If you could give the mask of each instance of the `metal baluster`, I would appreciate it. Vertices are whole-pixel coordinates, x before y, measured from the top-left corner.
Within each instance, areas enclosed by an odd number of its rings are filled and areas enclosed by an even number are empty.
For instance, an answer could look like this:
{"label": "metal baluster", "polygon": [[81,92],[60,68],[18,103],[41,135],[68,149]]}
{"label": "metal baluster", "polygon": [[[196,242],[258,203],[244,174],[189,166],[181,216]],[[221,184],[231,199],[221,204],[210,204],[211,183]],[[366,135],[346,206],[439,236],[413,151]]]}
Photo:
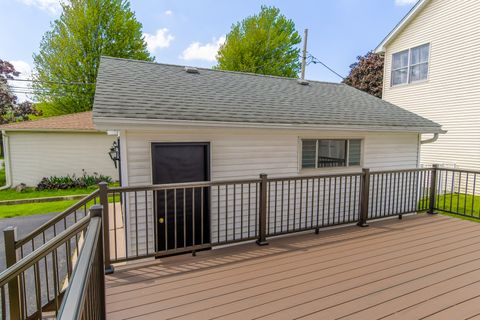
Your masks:
{"label": "metal baluster", "polygon": [[[309,191],[308,193],[309,187],[309,180],[307,177],[306,182],[306,190],[305,195],[306,193],[305,202],[305,221],[304,226],[305,230],[307,228],[308,212],[308,199]],[[301,194],[302,200],[303,198],[303,194],[302,196]],[[303,179],[302,181],[302,186],[303,184]],[[301,209],[300,212],[302,212]],[[301,193],[302,194],[302,190]]]}
{"label": "metal baluster", "polygon": [[225,185],[225,242],[229,241],[228,240],[228,185]]}
{"label": "metal baluster", "polygon": [[[339,177],[339,193],[338,202],[339,200],[338,207],[338,224],[340,224],[341,211],[341,207],[342,191],[342,177]],[[335,206],[337,206],[336,202],[335,201]]]}
{"label": "metal baluster", "polygon": [[476,182],[476,178],[477,174],[476,173],[472,174],[474,175],[473,187],[472,200],[472,215],[475,215],[475,208],[474,204],[475,200],[475,194]]}
{"label": "metal baluster", "polygon": [[136,257],[140,256],[139,255],[139,251],[138,236],[138,198],[137,191],[134,191],[134,206],[135,214],[134,212],[135,220],[135,230],[136,248]]}
{"label": "metal baluster", "polygon": [[290,195],[291,183],[289,179],[288,181],[288,187],[287,210],[287,232],[289,232],[290,226],[290,215],[291,217],[290,210]]}
{"label": "metal baluster", "polygon": [[232,229],[233,236],[233,240],[237,239],[236,238],[236,184],[233,184],[233,231]]}
{"label": "metal baluster", "polygon": [[330,225],[330,221],[331,205],[331,177],[329,177],[329,187],[328,191],[329,189],[328,200],[328,213],[327,222],[327,226]]}
{"label": "metal baluster", "polygon": [[459,172],[459,177],[457,193],[457,202],[456,213],[459,213],[460,194],[461,185],[462,173],[463,172]]}
{"label": "metal baluster", "polygon": [[[145,206],[146,232],[146,253],[148,256],[149,252],[149,242],[148,229],[149,231],[148,222],[148,197],[147,190],[145,190]],[[114,226],[115,224],[116,217],[114,213]],[[104,245],[108,245],[110,244],[106,244]],[[115,207],[115,202],[114,205]],[[115,234],[115,231],[114,232]]]}
{"label": "metal baluster", "polygon": [[455,173],[456,172],[452,172],[452,180],[451,185],[450,202],[450,212],[453,212],[453,205],[454,189]]}
{"label": "metal baluster", "polygon": [[164,189],[164,218],[165,216],[164,225],[165,243],[165,250],[167,253],[168,249],[168,194],[167,189]]}
{"label": "metal baluster", "polygon": [[178,231],[177,224],[177,200],[176,193],[177,189],[174,188],[173,190],[174,192],[174,232],[174,249],[177,249],[177,235]]}
{"label": "metal baluster", "polygon": [[251,227],[251,183],[249,183],[248,186],[248,237],[252,236],[251,235],[250,229]]}
{"label": "metal baluster", "polygon": [[192,238],[192,242],[193,250],[192,255],[195,256],[196,254],[195,247],[196,243],[195,224],[196,220],[195,209],[195,189],[193,186],[192,191],[192,234],[193,232]]}
{"label": "metal baluster", "polygon": [[278,183],[279,182],[275,181],[275,195],[274,212],[274,234],[276,234],[277,226],[277,203],[278,187]]}
{"label": "metal baluster", "polygon": [[336,204],[337,185],[337,177],[334,177],[334,194],[333,205],[334,203],[333,212],[333,225],[335,225],[336,209],[337,205]]}
{"label": "metal baluster", "polygon": [[326,226],[325,225],[325,209],[326,191],[326,178],[322,178],[323,182],[323,187],[322,192],[323,196],[322,205],[322,227]]}
{"label": "metal baluster", "polygon": [[201,220],[201,243],[199,244],[203,244],[204,242],[204,232],[203,228],[204,222],[204,189],[205,188],[201,187]]}
{"label": "metal baluster", "polygon": [[34,271],[35,294],[36,300],[36,304],[38,316],[38,320],[43,318],[42,308],[41,297],[41,288],[40,279],[39,268],[39,264],[38,262],[33,265]]}
{"label": "metal baluster", "polygon": [[128,230],[130,227],[130,218],[128,222],[127,219],[127,192],[124,192],[120,194],[122,198],[123,196],[122,214],[124,217],[124,229],[125,249],[125,255],[128,260],[129,257],[129,241]]}
{"label": "metal baluster", "polygon": [[220,185],[218,185],[217,188],[217,224],[217,242],[220,243]]}
{"label": "metal baluster", "polygon": [[464,199],[465,197],[464,202],[464,213],[466,216],[466,206],[467,202],[468,188],[468,184],[469,174],[467,171],[466,176],[466,181],[465,185],[467,186],[465,188]]}
{"label": "metal baluster", "polygon": [[114,234],[114,247],[115,255],[114,253],[115,259],[116,260],[118,260],[118,256],[117,239],[117,227],[116,222],[117,218],[116,209],[116,202],[115,193],[114,191],[112,195],[113,201],[113,216]]}
{"label": "metal baluster", "polygon": [[244,204],[244,198],[243,191],[244,193],[243,183],[241,183],[240,186],[241,190],[240,191],[241,202],[240,209],[241,215],[240,213],[241,219],[241,237],[243,240],[244,236],[244,226],[243,228],[244,220],[243,222],[244,218],[243,206]]}
{"label": "metal baluster", "polygon": [[283,223],[284,217],[284,181],[282,180],[282,184],[281,191],[282,189],[281,204],[281,216],[280,221],[281,219],[280,232],[282,233],[284,229]]}
{"label": "metal baluster", "polygon": [[186,241],[187,237],[186,226],[186,188],[183,188],[183,225],[183,236],[184,248],[187,247],[187,243]]}

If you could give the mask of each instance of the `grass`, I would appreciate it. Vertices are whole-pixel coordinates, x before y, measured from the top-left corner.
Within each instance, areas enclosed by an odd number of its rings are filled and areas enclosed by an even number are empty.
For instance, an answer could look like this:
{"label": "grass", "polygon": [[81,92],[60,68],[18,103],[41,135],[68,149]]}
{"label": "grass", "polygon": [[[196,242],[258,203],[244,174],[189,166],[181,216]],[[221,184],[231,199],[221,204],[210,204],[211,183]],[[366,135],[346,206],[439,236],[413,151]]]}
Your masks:
{"label": "grass", "polygon": [[[466,220],[480,222],[480,196],[475,196],[467,194],[457,193],[452,194],[448,194],[437,196],[436,207],[436,212],[449,216]],[[420,201],[419,208],[429,208],[429,202],[428,198]]]}
{"label": "grass", "polygon": [[0,219],[39,214],[44,214],[49,213],[60,212],[64,210],[79,201],[77,200],[68,200],[64,201],[47,202],[39,203],[33,203],[14,205],[0,205]]}
{"label": "grass", "polygon": [[[0,205],[0,219],[39,214],[55,213],[62,212],[70,206],[78,202],[80,200],[63,200],[61,201],[31,203],[12,205]],[[49,197],[73,195],[90,194],[98,188],[97,186],[90,186],[92,187],[85,188],[61,190],[51,190],[37,191],[33,188],[28,188],[23,192],[18,192],[13,189],[9,189],[0,191],[0,200],[6,200],[25,199]],[[87,208],[93,205],[93,201],[87,204]],[[118,186],[118,183],[114,183],[109,186]],[[109,202],[113,202],[110,196]]]}
{"label": "grass", "polygon": [[22,192],[18,192],[14,189],[8,189],[0,191],[0,201],[5,200],[29,199],[33,198],[54,197],[58,196],[79,195],[92,193],[94,191],[99,187],[95,186],[92,186],[87,188],[68,189],[62,190],[48,190],[36,191],[35,188],[28,188]]}

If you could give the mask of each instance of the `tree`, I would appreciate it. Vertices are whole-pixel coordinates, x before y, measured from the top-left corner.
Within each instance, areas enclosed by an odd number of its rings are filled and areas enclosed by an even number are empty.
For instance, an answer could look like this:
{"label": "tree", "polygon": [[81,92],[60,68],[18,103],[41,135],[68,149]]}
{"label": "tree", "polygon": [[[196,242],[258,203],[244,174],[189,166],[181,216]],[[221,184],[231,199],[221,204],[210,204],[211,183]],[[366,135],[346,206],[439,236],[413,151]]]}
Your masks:
{"label": "tree", "polygon": [[301,67],[299,56],[300,49],[296,46],[301,42],[301,37],[295,29],[295,25],[293,21],[288,19],[280,13],[279,8],[262,6],[259,14],[248,17],[243,20],[232,25],[231,30],[227,36],[226,41],[219,49],[217,58],[219,63],[215,68],[225,70],[248,72],[289,77],[296,77]]}
{"label": "tree", "polygon": [[350,66],[350,72],[343,82],[358,89],[366,92],[380,98],[382,97],[383,81],[384,55],[375,53],[370,51],[366,55],[357,57],[357,61]]}
{"label": "tree", "polygon": [[19,121],[27,120],[30,115],[40,115],[31,102],[27,101],[19,103],[18,98],[12,91],[8,84],[8,80],[11,80],[20,75],[19,71],[16,71],[13,65],[7,61],[1,60],[0,58],[0,124]]}
{"label": "tree", "polygon": [[128,0],[68,0],[62,4],[63,11],[60,17],[52,23],[52,29],[45,33],[40,45],[40,50],[38,54],[34,54],[36,92],[41,110],[47,115],[55,115],[92,110],[97,72],[101,55],[150,61],[154,59],[148,52],[141,30],[142,26],[136,19]]}

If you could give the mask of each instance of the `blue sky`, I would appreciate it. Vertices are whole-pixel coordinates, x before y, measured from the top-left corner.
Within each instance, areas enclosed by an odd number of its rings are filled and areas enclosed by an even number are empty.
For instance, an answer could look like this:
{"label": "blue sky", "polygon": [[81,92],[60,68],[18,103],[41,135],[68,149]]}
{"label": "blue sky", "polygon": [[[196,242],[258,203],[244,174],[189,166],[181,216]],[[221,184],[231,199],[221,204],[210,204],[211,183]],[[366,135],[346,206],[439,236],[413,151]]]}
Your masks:
{"label": "blue sky", "polygon": [[[297,29],[303,36],[303,28],[309,28],[308,51],[342,75],[348,74],[349,65],[354,62],[357,55],[361,55],[374,48],[414,4],[415,0],[280,0],[272,1],[240,0],[131,0],[131,7],[136,13],[136,17],[143,25],[143,29],[151,51],[156,57],[157,62],[209,67],[215,64],[214,55],[219,44],[233,23],[259,11],[261,5],[273,5],[279,7],[282,13],[295,21]],[[32,54],[37,51],[43,34],[49,29],[50,22],[59,16],[59,0],[1,0],[2,25],[7,27],[0,28],[0,59],[12,61],[20,71],[28,72],[28,68],[32,66]],[[339,82],[339,78],[319,65],[310,64],[307,69],[306,78],[318,80]]]}

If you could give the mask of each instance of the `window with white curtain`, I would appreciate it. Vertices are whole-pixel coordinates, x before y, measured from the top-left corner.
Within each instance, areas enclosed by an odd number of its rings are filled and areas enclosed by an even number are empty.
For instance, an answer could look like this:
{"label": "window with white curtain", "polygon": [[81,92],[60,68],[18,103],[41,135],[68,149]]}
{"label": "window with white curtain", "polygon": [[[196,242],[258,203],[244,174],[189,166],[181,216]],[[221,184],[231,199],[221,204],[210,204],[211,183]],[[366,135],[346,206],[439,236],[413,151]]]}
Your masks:
{"label": "window with white curtain", "polygon": [[304,139],[302,142],[302,169],[315,168],[336,167],[359,166],[361,163],[361,139]]}
{"label": "window with white curtain", "polygon": [[391,86],[409,83],[428,79],[429,50],[429,43],[409,49],[392,54],[391,79]]}

